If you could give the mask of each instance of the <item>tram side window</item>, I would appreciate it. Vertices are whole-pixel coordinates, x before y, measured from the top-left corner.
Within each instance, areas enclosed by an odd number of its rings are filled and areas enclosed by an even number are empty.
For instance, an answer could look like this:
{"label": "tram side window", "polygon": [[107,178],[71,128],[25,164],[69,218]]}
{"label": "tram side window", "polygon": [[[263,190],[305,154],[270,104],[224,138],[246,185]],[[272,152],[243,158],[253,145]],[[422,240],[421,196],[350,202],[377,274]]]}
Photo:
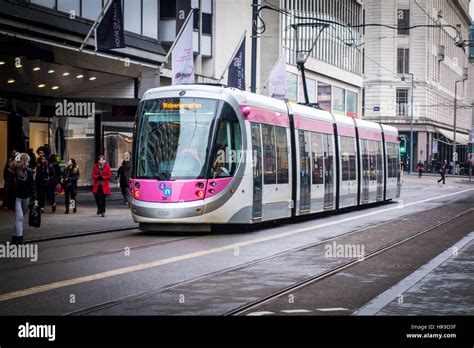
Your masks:
{"label": "tram side window", "polygon": [[388,178],[392,178],[397,176],[397,163],[396,148],[396,144],[392,143],[387,143],[387,152],[388,172]]}
{"label": "tram side window", "polygon": [[277,152],[277,184],[284,184],[289,182],[289,174],[288,151],[287,132],[286,128],[282,127],[275,127],[276,148]]}
{"label": "tram side window", "polygon": [[342,181],[346,181],[350,179],[350,163],[348,147],[348,138],[346,137],[340,137],[340,149],[341,163]]}
{"label": "tram side window", "polygon": [[324,183],[324,176],[323,169],[324,171],[323,162],[323,144],[322,137],[321,133],[310,133],[311,137],[311,142],[312,146],[311,146],[313,154],[312,159],[312,183],[318,185]]}
{"label": "tram side window", "polygon": [[356,149],[355,138],[352,138],[348,137],[347,140],[349,156],[350,171],[350,175],[349,180],[356,180]]}
{"label": "tram side window", "polygon": [[210,169],[211,173],[210,178],[223,178],[235,175],[236,168],[241,159],[242,140],[240,128],[238,121],[233,111],[230,106],[224,105],[222,112],[223,113],[219,123],[214,148],[214,153]]}
{"label": "tram side window", "polygon": [[368,140],[369,146],[369,160],[370,176],[370,180],[376,180],[376,172],[377,168],[376,163],[376,142],[372,140]]}
{"label": "tram side window", "polygon": [[369,155],[368,140],[362,139],[361,140],[361,144],[362,164],[362,173],[363,179],[368,180],[369,178]]}
{"label": "tram side window", "polygon": [[326,185],[328,181],[332,183],[333,177],[334,172],[333,174],[334,153],[333,140],[334,136],[329,134],[325,134],[323,135],[324,143],[324,155],[326,161],[325,163],[325,167]]}
{"label": "tram side window", "polygon": [[395,160],[394,177],[398,177],[399,176],[400,166],[400,146],[397,142],[395,145],[394,143],[394,152]]}
{"label": "tram side window", "polygon": [[377,180],[380,181],[382,180],[383,166],[383,159],[382,142],[378,141],[376,143],[376,154],[377,174]]}
{"label": "tram side window", "polygon": [[274,126],[262,124],[263,155],[264,167],[264,184],[276,184],[276,158],[277,160],[275,141],[275,131]]}
{"label": "tram side window", "polygon": [[340,136],[341,152],[342,174],[342,181],[351,180],[356,180],[356,170],[355,143],[355,139],[350,137]]}

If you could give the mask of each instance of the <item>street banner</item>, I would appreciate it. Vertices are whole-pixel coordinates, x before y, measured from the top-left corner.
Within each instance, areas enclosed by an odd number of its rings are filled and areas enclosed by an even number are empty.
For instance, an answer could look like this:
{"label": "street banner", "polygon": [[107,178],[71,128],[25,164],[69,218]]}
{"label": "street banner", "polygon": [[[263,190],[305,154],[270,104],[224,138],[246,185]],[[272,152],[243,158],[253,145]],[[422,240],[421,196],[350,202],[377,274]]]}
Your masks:
{"label": "street banner", "polygon": [[282,99],[287,97],[286,74],[286,52],[284,49],[270,75],[269,80],[269,96],[275,98],[280,98]]}
{"label": "street banner", "polygon": [[228,80],[227,87],[234,87],[245,91],[245,35],[242,40],[239,48],[236,52],[232,59],[231,63],[229,67],[228,76]]}
{"label": "street banner", "polygon": [[180,36],[177,40],[172,52],[172,85],[190,83],[194,83],[194,68],[193,45],[193,14],[192,12]]}
{"label": "street banner", "polygon": [[103,51],[120,48],[125,48],[124,29],[121,0],[109,0],[109,3],[104,15],[95,29],[96,49],[98,51]]}

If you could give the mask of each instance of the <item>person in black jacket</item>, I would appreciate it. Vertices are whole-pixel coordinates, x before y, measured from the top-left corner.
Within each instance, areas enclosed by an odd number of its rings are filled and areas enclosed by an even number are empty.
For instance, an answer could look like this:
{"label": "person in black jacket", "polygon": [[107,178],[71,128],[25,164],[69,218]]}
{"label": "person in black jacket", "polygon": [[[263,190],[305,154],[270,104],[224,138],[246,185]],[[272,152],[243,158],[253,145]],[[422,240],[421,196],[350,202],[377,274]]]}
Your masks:
{"label": "person in black jacket", "polygon": [[3,206],[4,210],[14,210],[15,206],[14,190],[13,183],[13,169],[15,158],[17,154],[16,148],[12,149],[10,157],[8,158],[4,168],[3,174],[4,184],[4,193]]}
{"label": "person in black jacket", "polygon": [[49,165],[50,167],[50,179],[46,191],[46,198],[51,205],[53,214],[56,210],[56,201],[55,197],[56,191],[56,187],[61,181],[62,176],[62,172],[58,162],[57,155],[53,153],[50,157]]}
{"label": "person in black jacket", "polygon": [[30,159],[27,153],[21,153],[16,156],[13,170],[14,172],[13,176],[14,184],[15,206],[16,213],[14,233],[12,237],[12,244],[23,244],[23,222],[25,214],[32,198],[37,205],[36,187],[32,170],[28,167]]}
{"label": "person in black jacket", "polygon": [[445,177],[446,171],[448,167],[448,164],[446,159],[443,164],[439,169],[439,173],[441,176],[441,178],[436,182],[440,183],[442,180],[444,185],[445,183]]}
{"label": "person in black jacket", "polygon": [[65,192],[65,203],[66,209],[65,214],[69,214],[69,210],[71,201],[74,201],[73,209],[73,213],[76,213],[77,209],[77,203],[76,199],[77,189],[77,184],[79,176],[79,169],[75,160],[72,158],[68,160],[67,165],[63,177],[62,182]]}
{"label": "person in black jacket", "polygon": [[130,171],[130,161],[124,160],[118,170],[117,175],[117,179],[119,179],[119,183],[123,197],[124,201],[123,200],[123,204],[127,206],[129,205],[128,200],[129,185]]}
{"label": "person in black jacket", "polygon": [[50,179],[50,168],[47,161],[46,157],[42,156],[38,158],[37,164],[35,181],[36,183],[36,190],[38,198],[39,206],[41,210],[41,213],[44,213],[44,208],[46,200],[46,194]]}

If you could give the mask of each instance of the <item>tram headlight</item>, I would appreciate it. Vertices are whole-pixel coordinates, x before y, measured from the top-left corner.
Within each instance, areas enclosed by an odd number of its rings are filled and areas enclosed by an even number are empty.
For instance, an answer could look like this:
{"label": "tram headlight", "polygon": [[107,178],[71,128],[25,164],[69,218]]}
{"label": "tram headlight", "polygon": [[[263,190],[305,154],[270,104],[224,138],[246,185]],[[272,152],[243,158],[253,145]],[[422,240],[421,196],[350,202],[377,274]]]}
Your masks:
{"label": "tram headlight", "polygon": [[135,190],[134,195],[137,200],[140,196],[140,191],[139,190]]}
{"label": "tram headlight", "polygon": [[200,190],[197,190],[195,193],[198,198],[203,198],[204,196],[204,191]]}

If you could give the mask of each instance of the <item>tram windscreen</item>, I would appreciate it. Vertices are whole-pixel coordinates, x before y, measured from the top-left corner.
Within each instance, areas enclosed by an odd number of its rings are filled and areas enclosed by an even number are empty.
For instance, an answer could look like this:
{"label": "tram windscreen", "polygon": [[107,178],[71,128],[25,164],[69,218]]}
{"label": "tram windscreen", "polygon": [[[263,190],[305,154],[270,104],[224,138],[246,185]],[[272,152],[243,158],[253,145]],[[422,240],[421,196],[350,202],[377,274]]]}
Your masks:
{"label": "tram windscreen", "polygon": [[199,98],[168,98],[162,99],[147,100],[143,102],[140,115],[137,135],[136,158],[136,178],[164,180],[191,179],[200,179],[206,177],[207,160],[209,151],[211,130],[218,105],[218,100]]}

